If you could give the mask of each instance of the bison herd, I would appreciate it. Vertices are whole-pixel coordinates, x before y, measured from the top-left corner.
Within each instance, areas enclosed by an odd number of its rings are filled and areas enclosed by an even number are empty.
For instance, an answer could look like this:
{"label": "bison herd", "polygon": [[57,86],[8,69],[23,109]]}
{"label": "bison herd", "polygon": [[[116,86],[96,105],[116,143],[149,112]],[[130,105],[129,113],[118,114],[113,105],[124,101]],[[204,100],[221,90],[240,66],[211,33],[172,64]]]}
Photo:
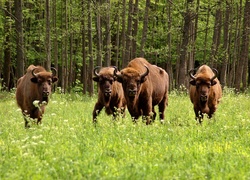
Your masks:
{"label": "bison herd", "polygon": [[[120,113],[124,118],[126,107],[135,123],[141,115],[143,120],[145,120],[147,125],[154,121],[156,117],[156,112],[154,107],[158,105],[160,121],[164,123],[164,114],[165,110],[168,105],[168,100],[169,78],[168,73],[163,69],[155,65],[150,64],[145,58],[136,58],[131,60],[125,68],[120,71],[115,66],[111,67],[98,67],[94,68],[94,74],[93,81],[97,82],[98,88],[98,98],[92,113],[94,123],[97,123],[97,116],[104,107],[107,115],[112,115],[115,120]],[[39,66],[30,65],[27,70],[26,74],[19,79],[17,83],[16,100],[18,105],[21,109],[25,122],[25,128],[29,127],[28,118],[37,119],[37,124],[41,123],[42,117],[45,111],[45,107],[49,100],[49,95],[51,94],[52,84],[58,80],[56,73],[56,69],[52,68],[50,72],[46,71],[43,67]],[[197,69],[193,69],[189,71],[190,81],[190,86],[189,93],[191,102],[193,103],[196,120],[201,124],[204,114],[207,114],[210,119],[216,110],[222,96],[222,89],[219,81],[217,77],[217,70],[206,65],[202,65]]]}

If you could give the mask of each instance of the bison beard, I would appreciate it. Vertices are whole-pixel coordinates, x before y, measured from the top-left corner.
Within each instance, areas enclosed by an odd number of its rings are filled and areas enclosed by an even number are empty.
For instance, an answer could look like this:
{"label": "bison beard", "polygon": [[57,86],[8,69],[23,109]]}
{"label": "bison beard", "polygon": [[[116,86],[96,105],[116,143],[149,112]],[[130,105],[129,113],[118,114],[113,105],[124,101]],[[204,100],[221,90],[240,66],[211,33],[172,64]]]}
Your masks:
{"label": "bison beard", "polygon": [[46,71],[43,67],[39,66],[30,65],[27,70],[26,74],[20,78],[19,79],[17,83],[16,98],[18,106],[20,107],[24,116],[25,124],[25,128],[29,127],[28,121],[28,117],[32,118],[33,119],[37,119],[37,124],[41,123],[42,117],[43,113],[44,115],[45,107],[49,100],[49,96],[51,93],[51,89],[52,83],[56,82],[58,79],[56,76],[56,69],[52,68],[53,73],[49,72]]}
{"label": "bison beard", "polygon": [[128,66],[122,70],[119,74],[114,70],[114,75],[116,76],[118,81],[122,83],[123,91],[124,91],[128,109],[133,120],[135,123],[140,116],[146,119],[146,123],[147,125],[151,123],[151,121],[155,119],[156,115],[154,110],[154,106],[158,105],[161,122],[163,122],[164,118],[164,113],[165,109],[168,104],[168,92],[169,82],[168,75],[165,70],[155,65],[150,64],[146,59],[142,58],[135,58],[129,62]]}
{"label": "bison beard", "polygon": [[199,68],[198,69],[195,75],[193,75],[194,69],[190,70],[189,72],[190,78],[191,76],[189,95],[190,93],[190,99],[194,106],[194,110],[195,114],[197,120],[201,123],[203,118],[203,113],[207,114],[210,119],[215,112],[222,96],[222,89],[219,81],[217,78],[217,74],[218,74],[217,70],[206,65],[204,65]]}

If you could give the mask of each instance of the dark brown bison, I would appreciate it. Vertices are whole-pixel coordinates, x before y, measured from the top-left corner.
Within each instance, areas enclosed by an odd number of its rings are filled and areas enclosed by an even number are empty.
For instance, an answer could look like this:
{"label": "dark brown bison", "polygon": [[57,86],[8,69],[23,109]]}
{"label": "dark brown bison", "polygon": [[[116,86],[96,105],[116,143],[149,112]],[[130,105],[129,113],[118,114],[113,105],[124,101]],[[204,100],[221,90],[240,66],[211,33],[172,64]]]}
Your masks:
{"label": "dark brown bison", "polygon": [[208,114],[208,117],[211,118],[215,111],[216,111],[218,103],[219,103],[222,96],[222,89],[219,81],[217,78],[217,74],[218,74],[217,70],[206,65],[201,65],[203,66],[199,67],[195,75],[194,76],[195,69],[189,70],[189,74],[192,79],[190,82],[190,99],[194,106],[194,110],[196,117],[199,121],[199,123],[201,123],[203,118],[204,113]]}
{"label": "dark brown bison", "polygon": [[[27,70],[26,74],[20,78],[19,79],[17,83],[16,96],[17,103],[18,105],[21,109],[24,116],[25,124],[25,128],[29,127],[27,117],[34,118],[32,119],[37,119],[37,124],[41,123],[42,117],[43,114],[45,110],[45,106],[48,102],[49,100],[49,96],[51,93],[51,89],[52,83],[56,82],[58,79],[55,74],[46,71],[43,67],[39,66],[30,65]],[[53,68],[52,70],[56,73],[56,70]]]}
{"label": "dark brown bison", "polygon": [[[118,114],[116,113],[122,113],[120,114],[124,115],[126,106],[126,103],[121,83],[120,83],[116,81],[116,77],[114,77],[114,70],[117,71],[117,67],[105,67],[101,68],[101,70],[100,67],[95,67],[94,70],[95,77],[92,79],[98,83],[98,99],[96,103],[92,115],[93,113],[93,122],[97,122],[97,116],[103,108],[105,106],[105,110],[108,115],[113,114],[114,120]],[[100,70],[98,74],[98,72],[96,72],[100,69]]]}
{"label": "dark brown bison", "polygon": [[128,109],[134,121],[135,121],[142,115],[146,120],[146,124],[150,124],[151,120],[155,120],[156,114],[154,108],[157,104],[159,108],[160,118],[162,123],[164,120],[164,113],[165,109],[168,104],[168,98],[169,78],[167,72],[158,66],[152,65],[144,58],[135,58],[129,62],[128,66],[122,70],[121,70],[120,74],[114,71],[115,76],[117,76],[117,80],[122,83],[123,88],[127,104]]}

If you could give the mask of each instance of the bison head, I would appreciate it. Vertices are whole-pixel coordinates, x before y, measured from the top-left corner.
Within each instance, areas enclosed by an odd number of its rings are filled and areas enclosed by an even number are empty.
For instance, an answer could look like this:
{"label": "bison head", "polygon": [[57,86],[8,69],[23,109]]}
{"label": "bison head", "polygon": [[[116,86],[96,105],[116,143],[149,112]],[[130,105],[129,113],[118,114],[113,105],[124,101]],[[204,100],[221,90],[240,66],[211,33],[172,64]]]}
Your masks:
{"label": "bison head", "polygon": [[105,97],[109,98],[111,96],[112,90],[112,85],[113,83],[116,79],[113,74],[113,69],[117,70],[118,69],[114,66],[115,67],[106,67],[101,69],[99,73],[97,71],[101,68],[98,66],[94,68],[94,73],[95,77],[93,77],[93,79],[94,81],[99,83],[99,87],[101,92],[103,93]]}
{"label": "bison head", "polygon": [[48,102],[48,98],[51,93],[51,89],[52,83],[56,82],[58,79],[56,75],[56,71],[57,72],[55,68],[51,68],[52,72],[43,71],[36,73],[35,74],[35,70],[38,68],[34,68],[32,71],[33,78],[32,76],[31,80],[32,82],[36,84],[37,84],[38,88],[38,93],[42,95],[42,101],[44,101]]}
{"label": "bison head", "polygon": [[218,71],[216,69],[212,68],[213,73],[214,71],[214,75],[211,79],[210,77],[203,74],[198,74],[195,76],[194,77],[193,73],[195,70],[193,69],[189,71],[189,76],[193,79],[190,82],[191,85],[196,86],[196,91],[198,92],[200,101],[204,103],[207,102],[209,95],[211,86],[213,86],[218,83],[217,82],[215,79],[217,77]]}
{"label": "bison head", "polygon": [[123,88],[125,95],[129,97],[132,101],[133,100],[140,90],[140,87],[142,83],[146,81],[146,76],[148,75],[149,71],[148,67],[145,66],[146,70],[145,72],[141,74],[135,69],[131,67],[128,67],[122,70],[120,74],[117,74],[117,71],[114,71],[114,75],[117,77],[117,81],[121,83],[122,83]]}

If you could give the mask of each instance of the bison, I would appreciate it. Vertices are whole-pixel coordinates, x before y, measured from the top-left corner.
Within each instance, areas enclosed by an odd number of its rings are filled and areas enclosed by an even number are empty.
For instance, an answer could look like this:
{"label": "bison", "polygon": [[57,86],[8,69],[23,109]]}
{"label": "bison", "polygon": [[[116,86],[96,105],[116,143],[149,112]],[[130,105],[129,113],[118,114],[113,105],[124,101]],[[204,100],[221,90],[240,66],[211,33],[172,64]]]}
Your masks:
{"label": "bison", "polygon": [[[111,115],[109,114],[113,114],[114,120],[116,117],[118,112],[119,112],[124,116],[126,106],[126,102],[125,100],[123,91],[122,86],[119,82],[116,81],[116,77],[114,77],[114,70],[117,71],[117,67],[106,67],[100,68],[99,66],[94,68],[94,73],[95,77],[93,77],[93,79],[98,85],[98,99],[94,107],[93,113],[93,122],[97,122],[97,116],[103,108],[104,106],[105,108],[106,114]],[[97,71],[100,69],[99,74]]]}
{"label": "bison", "polygon": [[[25,124],[25,128],[29,127],[28,121],[27,117],[29,116],[30,118],[37,119],[37,124],[41,123],[42,117],[44,113],[45,109],[45,105],[47,104],[49,100],[49,96],[51,93],[51,89],[52,83],[56,82],[58,79],[56,76],[56,69],[52,67],[52,71],[55,73],[47,72],[42,66],[38,66],[30,65],[27,70],[26,74],[20,78],[18,79],[16,93],[16,100],[18,105],[21,109],[24,116]],[[35,103],[37,100],[38,104],[36,105]]]}
{"label": "bison", "polygon": [[122,83],[123,88],[127,104],[127,107],[135,123],[139,117],[142,116],[146,119],[146,125],[150,124],[154,119],[155,121],[156,113],[154,109],[154,106],[158,105],[159,109],[160,117],[162,123],[164,120],[164,113],[165,109],[168,104],[168,98],[169,78],[167,72],[161,68],[155,65],[150,64],[146,59],[142,58],[136,58],[131,60],[126,68],[122,69],[120,73],[114,72],[115,76],[117,76],[117,80]]}
{"label": "bison", "polygon": [[190,99],[194,106],[194,110],[196,118],[197,121],[198,119],[200,124],[201,123],[203,118],[203,114],[206,113],[210,119],[216,110],[219,102],[220,102],[222,95],[222,89],[219,81],[217,78],[218,71],[214,68],[211,69],[210,67],[206,65],[202,65],[202,66],[198,68],[195,75],[194,76],[195,69],[189,70],[189,74],[191,78],[189,95],[190,93]]}

